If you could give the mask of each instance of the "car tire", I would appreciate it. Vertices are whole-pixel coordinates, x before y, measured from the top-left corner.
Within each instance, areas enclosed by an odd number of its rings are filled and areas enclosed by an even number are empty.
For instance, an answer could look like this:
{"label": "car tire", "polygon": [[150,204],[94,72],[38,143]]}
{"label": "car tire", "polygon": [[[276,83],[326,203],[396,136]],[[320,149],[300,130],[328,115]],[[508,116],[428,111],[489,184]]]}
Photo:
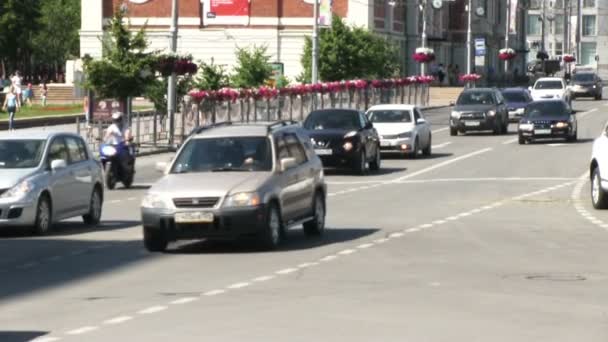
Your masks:
{"label": "car tire", "polygon": [[96,187],[93,191],[91,196],[89,208],[89,212],[82,216],[83,220],[86,225],[95,226],[99,224],[101,220],[102,208],[103,204],[102,203],[102,198],[100,190]]}
{"label": "car tire", "polygon": [[378,146],[376,150],[376,154],[375,155],[374,160],[369,163],[369,167],[371,171],[379,171],[381,167],[381,158],[380,147]]}
{"label": "car tire", "polygon": [[111,190],[115,189],[116,184],[116,180],[114,177],[112,169],[112,163],[107,163],[105,169],[105,183],[107,188]]}
{"label": "car tire", "polygon": [[364,150],[362,149],[357,157],[355,157],[353,161],[354,165],[353,166],[354,170],[357,175],[365,175],[366,171],[366,155]]}
{"label": "car tire", "polygon": [[45,194],[42,194],[39,199],[36,208],[36,214],[34,226],[34,233],[37,235],[44,235],[48,234],[52,227],[52,205],[49,196]]}
{"label": "car tire", "polygon": [[457,128],[450,127],[450,136],[456,136],[458,135],[458,131]]}
{"label": "car tire", "polygon": [[127,188],[127,189],[131,187],[133,183],[133,176],[131,175],[132,176],[128,176],[128,178],[122,182],[125,188]]}
{"label": "car tire", "polygon": [[495,121],[495,125],[493,130],[493,134],[495,135],[499,135],[501,134],[503,129],[502,128],[502,123],[496,123]]}
{"label": "car tire", "polygon": [[525,137],[521,134],[519,134],[518,138],[518,142],[520,145],[524,145],[526,142],[526,141]]}
{"label": "car tire", "polygon": [[263,249],[268,250],[273,250],[277,248],[280,244],[282,240],[283,236],[283,224],[282,226],[280,211],[278,205],[275,203],[271,202],[268,207],[266,215],[266,222],[260,238],[260,242]]}
{"label": "car tire", "polygon": [[578,139],[578,134],[577,130],[570,136],[566,138],[567,142],[576,142]]}
{"label": "car tire", "polygon": [[164,234],[162,230],[147,227],[143,227],[143,232],[144,238],[143,236],[144,247],[150,252],[164,252],[168,245],[168,241]]}
{"label": "car tire", "polygon": [[507,117],[504,122],[503,129],[503,134],[507,135],[509,132],[508,128],[509,126],[509,120]]}
{"label": "car tire", "polygon": [[305,235],[310,236],[319,236],[323,234],[325,230],[325,226],[326,208],[325,200],[322,192],[318,191],[315,196],[314,203],[313,202],[314,210],[314,219],[303,223],[303,228]]}
{"label": "car tire", "polygon": [[412,159],[417,159],[419,154],[419,140],[417,136],[412,147],[412,151],[409,156],[411,160]]}
{"label": "car tire", "polygon": [[591,184],[591,196],[592,204],[595,209],[608,209],[608,194],[602,189],[601,184],[601,177],[599,167],[597,167],[592,171]]}
{"label": "car tire", "polygon": [[432,137],[433,136],[429,135],[428,144],[422,151],[422,154],[427,157],[430,156],[431,156],[432,152]]}
{"label": "car tire", "polygon": [[595,96],[595,100],[597,101],[602,100],[602,94],[599,94]]}

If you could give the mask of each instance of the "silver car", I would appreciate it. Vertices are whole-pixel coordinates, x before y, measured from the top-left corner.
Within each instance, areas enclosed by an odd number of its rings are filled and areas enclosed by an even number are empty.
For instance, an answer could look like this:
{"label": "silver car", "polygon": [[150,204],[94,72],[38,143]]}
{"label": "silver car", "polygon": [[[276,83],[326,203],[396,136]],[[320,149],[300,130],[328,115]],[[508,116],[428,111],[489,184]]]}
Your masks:
{"label": "silver car", "polygon": [[310,138],[301,127],[290,122],[238,124],[217,125],[196,131],[184,144],[171,163],[156,165],[166,173],[149,191],[142,202],[142,218],[145,247],[150,251],[164,251],[170,241],[185,239],[229,239],[256,238],[266,249],[273,249],[280,243],[288,226],[303,224],[306,235],[320,235],[324,232],[326,188],[321,160],[317,156],[310,142]]}
{"label": "silver car", "polygon": [[0,138],[0,227],[15,226],[32,228],[36,234],[46,234],[55,222],[72,217],[81,216],[86,224],[94,225],[99,223],[101,217],[103,196],[103,178],[101,164],[94,159],[81,136],[68,133],[57,133],[49,132],[30,133],[14,133]]}

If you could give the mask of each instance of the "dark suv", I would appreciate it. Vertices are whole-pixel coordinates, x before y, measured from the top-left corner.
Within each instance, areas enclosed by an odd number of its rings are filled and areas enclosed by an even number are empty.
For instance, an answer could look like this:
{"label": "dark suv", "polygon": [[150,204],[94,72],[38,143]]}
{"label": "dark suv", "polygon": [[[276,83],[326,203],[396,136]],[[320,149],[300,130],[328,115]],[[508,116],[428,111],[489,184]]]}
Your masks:
{"label": "dark suv", "polygon": [[142,203],[142,218],[145,247],[150,251],[164,251],[170,241],[186,239],[230,239],[253,238],[259,240],[268,250],[277,247],[289,227],[302,224],[307,235],[320,235],[324,231],[326,207],[326,189],[322,164],[310,142],[310,138],[300,126],[292,122],[241,124],[221,124],[198,129],[183,145],[169,164],[160,163],[156,166],[166,174],[150,188]]}
{"label": "dark suv", "polygon": [[596,100],[602,100],[602,91],[603,87],[602,80],[595,73],[589,72],[579,72],[574,74],[571,82],[573,98],[584,97],[592,97]]}
{"label": "dark suv", "polygon": [[489,88],[471,88],[463,91],[459,96],[450,116],[450,135],[455,136],[458,132],[465,133],[468,131],[492,131],[496,134],[502,134],[507,133],[509,121],[508,116],[508,110],[502,95],[497,89]]}

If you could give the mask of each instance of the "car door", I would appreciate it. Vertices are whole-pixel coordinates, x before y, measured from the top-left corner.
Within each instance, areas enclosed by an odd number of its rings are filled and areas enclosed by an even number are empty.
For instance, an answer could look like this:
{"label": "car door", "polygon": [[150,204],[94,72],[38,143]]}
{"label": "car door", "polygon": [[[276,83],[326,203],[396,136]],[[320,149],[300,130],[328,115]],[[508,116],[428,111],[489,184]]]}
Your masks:
{"label": "car door", "polygon": [[431,143],[430,138],[431,136],[429,123],[425,121],[424,123],[418,123],[418,119],[424,119],[421,112],[420,112],[419,108],[414,108],[414,116],[415,128],[418,136],[420,140],[421,146],[426,147]]}
{"label": "car door", "polygon": [[312,204],[314,180],[314,170],[308,157],[305,149],[295,132],[291,132],[284,135],[288,150],[291,157],[295,158],[297,166],[294,168],[297,175],[297,185],[294,189],[294,202],[295,206],[294,213],[294,219],[298,219],[309,215]]}
{"label": "car door", "polygon": [[371,123],[363,112],[359,112],[359,118],[360,128],[361,140],[365,147],[366,155],[367,159],[371,160],[374,158],[379,140],[377,136],[377,133],[373,127],[372,123]]}
{"label": "car door", "polygon": [[47,151],[46,162],[50,174],[48,187],[51,193],[51,197],[53,212],[53,218],[59,220],[68,217],[70,212],[75,205],[73,177],[71,171],[68,167],[54,171],[50,169],[52,160],[62,160],[69,164],[69,156],[64,136],[59,136],[52,139]]}
{"label": "car door", "polygon": [[74,191],[72,195],[75,200],[75,206],[74,210],[80,212],[80,213],[87,212],[89,205],[93,187],[93,182],[92,167],[88,160],[86,150],[83,150],[83,143],[81,137],[66,136],[65,140],[68,152],[69,158],[68,168],[70,169],[70,175],[73,176],[73,187]]}
{"label": "car door", "polygon": [[[293,167],[286,170],[280,170],[279,183],[280,191],[281,215],[282,213],[283,222],[288,222],[296,217],[297,205],[298,172],[297,167]],[[278,134],[274,136],[275,151],[276,151],[278,165],[281,165],[281,160],[287,158],[291,158],[284,134]]]}

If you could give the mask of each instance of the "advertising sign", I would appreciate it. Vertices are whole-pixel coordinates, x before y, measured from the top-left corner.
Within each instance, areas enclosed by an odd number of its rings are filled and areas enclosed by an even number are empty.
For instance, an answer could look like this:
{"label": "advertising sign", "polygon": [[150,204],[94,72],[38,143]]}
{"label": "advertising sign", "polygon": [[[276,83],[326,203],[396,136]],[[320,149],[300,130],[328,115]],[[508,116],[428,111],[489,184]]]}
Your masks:
{"label": "advertising sign", "polygon": [[518,0],[510,0],[509,17],[509,33],[512,34],[516,34],[517,20],[517,18]]}
{"label": "advertising sign", "polygon": [[250,10],[249,0],[204,0],[203,3],[204,16],[203,21],[210,25],[217,24],[228,24],[247,25],[250,13],[249,8]]}
{"label": "advertising sign", "polygon": [[486,54],[486,47],[485,38],[475,38],[474,44],[475,50],[475,56],[485,56]]}
{"label": "advertising sign", "polygon": [[97,121],[106,122],[110,121],[113,113],[119,112],[126,113],[125,105],[119,101],[114,99],[94,99],[93,104],[93,116],[92,114],[93,121]]}
{"label": "advertising sign", "polygon": [[332,16],[332,10],[333,0],[320,0],[319,3],[319,18],[318,25],[322,27],[327,27],[331,26]]}

